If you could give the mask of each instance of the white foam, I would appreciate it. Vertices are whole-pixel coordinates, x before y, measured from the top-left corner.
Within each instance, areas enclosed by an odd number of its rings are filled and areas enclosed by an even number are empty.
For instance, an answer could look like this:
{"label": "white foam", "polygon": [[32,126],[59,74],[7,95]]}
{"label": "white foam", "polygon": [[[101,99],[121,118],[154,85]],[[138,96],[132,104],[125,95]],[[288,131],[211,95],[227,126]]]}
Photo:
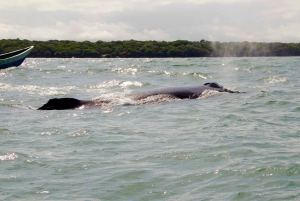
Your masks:
{"label": "white foam", "polygon": [[196,99],[203,99],[214,96],[221,94],[217,91],[213,90],[204,90],[203,93]]}
{"label": "white foam", "polygon": [[88,87],[91,89],[100,89],[114,87],[119,86],[124,87],[135,86],[139,86],[139,87],[143,85],[141,82],[135,81],[124,81],[113,80],[109,81],[106,81],[102,83],[96,85],[92,85]]}
{"label": "white foam", "polygon": [[102,83],[94,85],[89,86],[90,89],[98,89],[112,87],[118,86],[120,83],[121,82],[116,80],[112,80],[110,81],[106,81]]}
{"label": "white foam", "polygon": [[169,102],[181,100],[182,99],[179,99],[171,95],[161,94],[160,95],[156,95],[150,96],[144,99],[138,100],[134,102],[134,105],[153,104],[158,103]]}
{"label": "white foam", "polygon": [[264,81],[271,84],[272,83],[280,83],[288,81],[287,80],[287,78],[283,77],[276,76],[272,76],[266,79],[264,79]]}
{"label": "white foam", "polygon": [[144,85],[140,82],[136,81],[130,82],[132,81],[126,81],[124,82],[123,82],[119,85],[122,87],[137,86],[141,87],[142,86]]}
{"label": "white foam", "polygon": [[76,88],[73,86],[68,86],[60,88],[54,87],[43,87],[35,85],[16,85],[4,83],[0,83],[0,88],[1,90],[20,91],[26,91],[32,94],[47,95],[53,95],[62,94],[66,94],[66,92]]}
{"label": "white foam", "polygon": [[7,160],[13,160],[19,158],[17,157],[19,156],[14,153],[10,153],[12,154],[8,153],[5,155],[0,156],[0,160],[2,161]]}
{"label": "white foam", "polygon": [[106,107],[114,106],[119,105],[134,105],[134,101],[131,99],[125,96],[125,94],[117,93],[113,93],[115,94],[106,94],[101,96],[94,99],[93,100],[97,106]]}
{"label": "white foam", "polygon": [[19,104],[11,104],[10,106],[15,108],[28,109],[36,110],[37,108],[30,106]]}
{"label": "white foam", "polygon": [[133,75],[137,73],[138,69],[136,68],[113,68],[112,70],[113,72],[117,72],[123,74],[124,74],[128,73]]}

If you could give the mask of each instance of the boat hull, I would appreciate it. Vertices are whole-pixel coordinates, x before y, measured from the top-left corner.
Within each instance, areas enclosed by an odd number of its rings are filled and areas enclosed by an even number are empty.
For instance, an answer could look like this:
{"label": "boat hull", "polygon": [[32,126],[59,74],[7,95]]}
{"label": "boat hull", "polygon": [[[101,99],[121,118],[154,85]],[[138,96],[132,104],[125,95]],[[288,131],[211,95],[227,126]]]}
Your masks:
{"label": "boat hull", "polygon": [[27,55],[32,51],[33,47],[34,46],[31,46],[26,48],[12,52],[0,55],[0,69],[4,69],[7,68],[21,65],[26,58]]}

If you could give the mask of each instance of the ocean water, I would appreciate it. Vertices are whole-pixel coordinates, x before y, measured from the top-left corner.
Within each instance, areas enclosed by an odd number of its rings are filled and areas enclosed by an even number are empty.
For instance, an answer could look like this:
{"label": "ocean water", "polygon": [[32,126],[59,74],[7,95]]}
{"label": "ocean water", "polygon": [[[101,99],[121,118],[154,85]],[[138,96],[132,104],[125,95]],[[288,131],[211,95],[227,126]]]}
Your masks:
{"label": "ocean water", "polygon": [[[0,200],[169,200],[300,200],[300,194],[300,57],[263,57],[259,58],[175,58],[153,59],[144,58],[136,59],[40,59],[28,58],[20,67],[0,70]],[[181,100],[133,106],[123,94],[165,87],[198,85],[214,81],[229,89],[248,92],[241,94],[234,94],[215,92],[193,100]],[[86,109],[42,111],[36,109],[52,98],[72,97],[87,100],[103,97],[114,101],[113,105]]]}

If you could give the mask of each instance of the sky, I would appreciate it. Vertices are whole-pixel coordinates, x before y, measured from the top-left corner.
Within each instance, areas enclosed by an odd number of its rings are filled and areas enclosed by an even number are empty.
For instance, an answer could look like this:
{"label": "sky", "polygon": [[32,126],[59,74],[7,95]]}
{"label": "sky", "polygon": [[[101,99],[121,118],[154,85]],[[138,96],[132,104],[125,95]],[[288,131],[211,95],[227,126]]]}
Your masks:
{"label": "sky", "polygon": [[225,42],[240,42],[244,41],[255,42],[269,42],[300,43],[300,1],[296,0],[0,0],[0,39],[23,39],[44,41],[51,40],[98,41],[135,40],[146,41],[144,40],[167,41],[183,40],[196,41],[202,40]]}

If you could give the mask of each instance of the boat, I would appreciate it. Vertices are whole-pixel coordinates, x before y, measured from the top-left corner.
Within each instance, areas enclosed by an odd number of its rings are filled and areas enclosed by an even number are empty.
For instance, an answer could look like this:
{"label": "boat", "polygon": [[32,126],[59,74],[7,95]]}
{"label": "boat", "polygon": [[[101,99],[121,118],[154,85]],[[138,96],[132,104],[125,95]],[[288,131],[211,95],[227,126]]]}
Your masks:
{"label": "boat", "polygon": [[0,55],[0,69],[3,69],[15,66],[17,66],[21,65],[26,58],[27,55],[31,52],[34,47],[35,46],[31,46],[11,52],[3,54]]}

